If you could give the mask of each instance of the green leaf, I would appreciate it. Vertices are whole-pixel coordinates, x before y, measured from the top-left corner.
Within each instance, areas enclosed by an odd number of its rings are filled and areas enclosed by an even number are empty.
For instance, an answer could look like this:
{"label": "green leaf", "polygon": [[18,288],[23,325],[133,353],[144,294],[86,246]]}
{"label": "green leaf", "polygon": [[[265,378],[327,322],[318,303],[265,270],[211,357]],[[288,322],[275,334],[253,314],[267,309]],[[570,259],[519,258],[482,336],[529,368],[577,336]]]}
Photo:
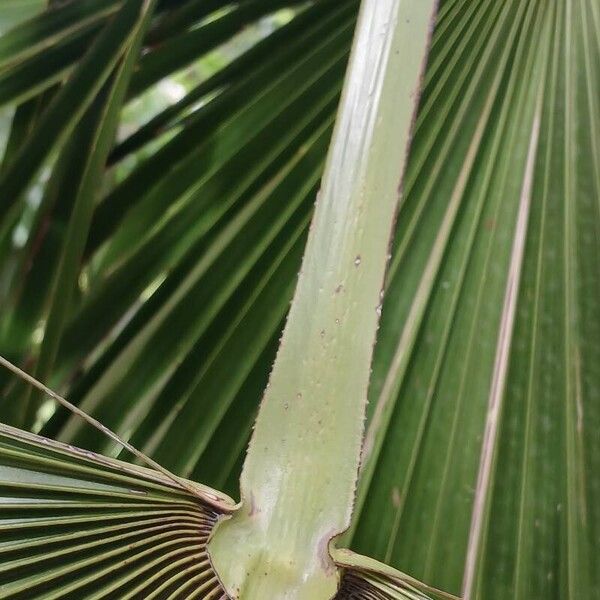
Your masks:
{"label": "green leaf", "polygon": [[[110,157],[110,162],[116,162],[150,142],[166,130],[182,124],[186,110],[222,87],[236,84],[243,75],[248,75],[258,66],[263,65],[273,57],[277,58],[277,64],[285,64],[285,56],[292,60],[300,54],[300,50],[294,42],[298,37],[303,36],[317,23],[322,26],[326,24],[330,12],[338,4],[348,13],[347,4],[321,0],[312,7],[308,8],[288,23],[258,42],[194,88],[179,101],[171,105],[155,116],[116,146]],[[202,0],[194,10],[206,9],[207,3]],[[188,2],[181,9],[191,8],[194,2]],[[239,86],[235,93],[242,96]],[[234,94],[233,90],[229,89],[228,94]],[[186,124],[190,122],[190,118],[186,117]]]}
{"label": "green leaf", "polygon": [[0,8],[0,34],[3,34],[17,25],[21,22],[33,16],[44,9],[43,0],[5,0]]}
{"label": "green leaf", "polygon": [[120,0],[80,0],[76,2],[70,2],[61,7],[52,8],[18,25],[0,37],[0,70],[30,58],[34,54],[40,55],[67,40],[90,31],[90,25],[104,21],[109,16],[115,13],[121,3]]}
{"label": "green leaf", "polygon": [[0,178],[0,217],[4,216],[8,210],[19,198],[55,146],[71,132],[107,79],[129,40],[145,9],[146,2],[142,0],[129,0],[96,40],[64,87],[60,90],[44,113],[36,129],[36,135],[31,137],[21,148]]}
{"label": "green leaf", "polygon": [[[371,387],[371,418],[352,545],[358,550],[404,568],[415,576],[471,598],[593,597],[597,557],[593,520],[586,511],[596,505],[590,468],[595,452],[585,421],[594,414],[595,371],[578,362],[592,351],[592,331],[600,315],[591,308],[595,277],[582,284],[583,264],[591,274],[597,258],[589,231],[597,229],[597,169],[567,156],[592,156],[598,129],[589,93],[598,77],[585,65],[598,64],[598,47],[590,44],[598,24],[588,3],[554,6],[518,2],[495,4],[481,2],[463,14],[451,8],[441,16],[432,59],[440,65],[455,63],[456,78],[431,78],[425,93],[407,179],[407,200],[401,215]],[[464,31],[462,39],[446,35],[453,29]],[[577,313],[586,306],[585,328]],[[567,32],[580,44],[566,43]],[[530,205],[528,220],[522,217],[525,206]]]}
{"label": "green leaf", "polygon": [[[255,67],[246,77],[191,115],[182,131],[167,144],[144,162],[107,196],[98,209],[88,250],[93,251],[111,235],[125,212],[136,229],[121,224],[121,232],[111,238],[111,253],[121,257],[128,250],[127,245],[135,244],[141,233],[163,213],[166,199],[176,200],[200,178],[224,157],[229,157],[247,142],[249,136],[262,129],[278,115],[301,93],[318,80],[339,82],[355,18],[356,2],[349,1],[303,32],[302,37],[291,42],[288,48]],[[197,166],[201,158],[213,156],[213,160],[204,161],[200,171]],[[298,103],[300,111],[310,107],[310,102]],[[273,127],[270,134],[274,136],[279,132]],[[143,201],[147,205],[138,207]]]}
{"label": "green leaf", "polygon": [[150,86],[166,76],[186,66],[199,56],[218,45],[239,31],[242,27],[283,6],[294,4],[294,0],[245,0],[223,15],[173,37],[161,43],[153,50],[143,56],[139,62],[138,67],[131,83],[130,95],[135,97]]}
{"label": "green leaf", "polygon": [[3,508],[0,520],[1,541],[0,592],[4,598],[82,597],[157,598],[169,593],[205,594],[206,598],[222,596],[222,589],[206,558],[206,543],[211,531],[225,508],[234,506],[230,499],[196,484],[194,496],[160,473],[103,457],[5,426],[0,424],[0,496]]}
{"label": "green leaf", "polygon": [[[68,174],[76,179],[76,184],[73,188],[74,200],[62,250],[49,298],[50,304],[43,343],[34,373],[37,378],[43,380],[47,379],[53,367],[73,294],[92,216],[106,161],[114,140],[120,111],[146,28],[152,15],[153,2],[147,2],[143,8],[122,62],[76,128],[75,144],[78,151],[82,151],[86,159],[81,165],[80,172]],[[22,426],[29,429],[35,421],[41,398],[26,393],[22,406],[24,411]],[[126,3],[121,10],[126,11],[128,7]],[[70,147],[67,152],[73,153]]]}
{"label": "green leaf", "polygon": [[[597,401],[600,321],[598,301],[599,171],[600,10],[593,0],[535,1],[441,0],[408,164],[369,387],[368,436],[354,522],[345,540],[353,547],[444,589],[479,599],[594,598],[599,594]],[[168,129],[121,130],[126,142],[111,155],[116,169],[105,172],[72,303],[50,382],[170,468],[236,495],[245,450],[291,297],[335,105],[357,5],[351,2],[316,3],[292,19],[289,44],[256,47],[227,72],[229,44],[220,51],[214,75],[156,118]],[[47,213],[45,198],[38,209],[33,201],[15,203],[0,224],[0,293],[2,298],[0,351],[29,366],[35,361],[48,286],[69,215],[68,202]],[[145,39],[162,43],[220,15],[221,2],[161,2],[162,11]],[[61,408],[45,423],[45,433],[117,456],[121,447],[80,426]],[[379,574],[368,581],[352,571],[346,581],[371,597],[397,598],[399,591]],[[52,82],[60,66],[56,63],[20,82],[27,95]],[[36,119],[15,128],[9,156],[38,137]],[[287,101],[336,50],[340,66],[313,80],[312,91]],[[272,93],[264,121],[249,107],[289,72],[290,85]],[[8,419],[13,380],[0,373],[0,418]],[[70,33],[32,54],[22,44],[23,64],[62,49]],[[125,185],[113,181],[130,163],[136,165]],[[13,243],[24,230],[30,232],[24,249]],[[186,161],[187,180],[171,176]],[[59,199],[69,196],[67,182],[58,185]],[[529,204],[526,232],[519,214]],[[539,119],[539,135],[533,152],[532,133]],[[329,42],[344,26],[349,34]],[[51,197],[52,182],[39,184]],[[535,154],[531,178],[527,159]],[[45,404],[42,423],[53,410]],[[292,74],[305,57],[305,70]],[[306,149],[306,163],[294,157]]]}

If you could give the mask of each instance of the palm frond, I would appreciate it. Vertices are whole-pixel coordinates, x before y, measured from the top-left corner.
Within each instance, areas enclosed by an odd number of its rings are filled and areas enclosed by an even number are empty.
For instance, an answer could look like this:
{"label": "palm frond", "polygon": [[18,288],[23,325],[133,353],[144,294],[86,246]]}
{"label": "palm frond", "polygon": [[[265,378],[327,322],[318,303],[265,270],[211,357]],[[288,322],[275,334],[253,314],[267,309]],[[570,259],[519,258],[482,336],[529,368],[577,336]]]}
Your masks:
{"label": "palm frond", "polygon": [[104,457],[0,424],[0,494],[2,506],[0,521],[0,593],[3,598],[99,598],[103,597],[136,598],[155,598],[176,597],[221,599],[226,597],[210,565],[206,552],[207,541],[225,506],[234,503],[216,492],[197,486],[196,496],[183,490],[160,473]]}
{"label": "palm frond", "polygon": [[[598,472],[599,306],[600,152],[600,11],[594,0],[505,0],[443,0],[440,4],[393,245],[369,393],[368,430],[354,523],[345,540],[355,549],[467,598],[593,598],[600,593]],[[240,55],[225,60],[183,98],[150,117],[146,125],[122,133],[111,147],[82,254],[68,284],[74,289],[47,382],[173,471],[236,495],[241,462],[294,288],[336,111],[359,2],[318,0],[307,5],[269,3],[298,8],[292,20]],[[67,247],[70,174],[80,157],[69,138],[114,74],[124,48],[110,48],[82,95],[72,83],[124,4],[78,0],[40,14],[0,37],[0,93],[7,104],[20,101],[2,171],[5,189],[22,192],[0,197],[0,352],[34,373],[48,318],[58,259]],[[155,81],[236,37],[227,23],[249,23],[259,17],[257,2],[160,1],[142,44],[145,66],[123,104],[139,101]],[[1,372],[0,419],[94,451],[134,460],[118,446],[47,403],[25,417],[16,402],[23,390]],[[199,42],[170,58],[160,48],[178,48],[177,36]]]}

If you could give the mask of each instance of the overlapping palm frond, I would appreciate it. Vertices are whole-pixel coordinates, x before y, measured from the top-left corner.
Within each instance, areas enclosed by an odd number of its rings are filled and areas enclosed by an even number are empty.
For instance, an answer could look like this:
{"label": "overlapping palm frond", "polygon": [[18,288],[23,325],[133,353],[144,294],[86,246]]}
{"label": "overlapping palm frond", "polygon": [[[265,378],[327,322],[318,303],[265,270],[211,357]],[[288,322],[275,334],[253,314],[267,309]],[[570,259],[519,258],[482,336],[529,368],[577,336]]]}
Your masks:
{"label": "overlapping palm frond", "polygon": [[[68,395],[70,399],[175,473],[236,495],[241,462],[293,291],[335,115],[358,7],[356,0],[306,2],[120,1],[73,0],[25,21],[0,37],[0,104],[16,107],[0,178],[0,352]],[[600,295],[600,10],[595,0],[443,0],[440,4],[391,257],[371,383],[366,443],[354,525],[346,539],[351,546],[432,584],[470,598],[594,598],[600,594],[598,468],[600,457],[595,425],[599,415]],[[285,23],[193,85],[185,96],[148,119],[147,124],[114,138],[122,109],[169,76],[225,44],[245,26],[289,7]],[[116,443],[88,428],[5,373],[0,373],[0,420],[99,453],[131,460]],[[180,495],[165,483],[161,493]]]}

